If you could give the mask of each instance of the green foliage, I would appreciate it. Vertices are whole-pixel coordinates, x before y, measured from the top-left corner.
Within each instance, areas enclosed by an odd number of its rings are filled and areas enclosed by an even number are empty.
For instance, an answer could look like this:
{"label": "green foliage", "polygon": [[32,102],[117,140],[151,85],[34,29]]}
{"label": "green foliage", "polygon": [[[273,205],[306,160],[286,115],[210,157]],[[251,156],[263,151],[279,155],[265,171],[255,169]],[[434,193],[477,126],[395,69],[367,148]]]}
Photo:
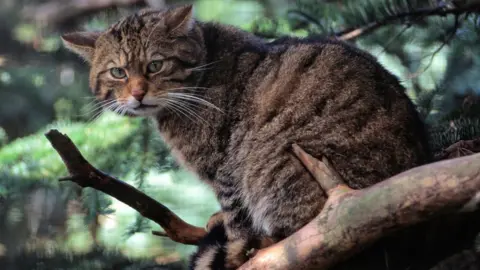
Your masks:
{"label": "green foliage", "polygon": [[239,26],[239,27],[247,29],[253,20],[258,17],[261,17],[263,8],[261,4],[255,1],[235,1],[213,0],[199,0],[195,2],[195,12],[197,17],[201,20],[210,21],[214,20],[220,22]]}
{"label": "green foliage", "polygon": [[476,118],[465,118],[461,117],[456,119],[448,121],[443,121],[431,128],[430,135],[430,141],[432,149],[436,152],[438,152],[447,147],[458,141],[463,140],[469,140],[474,139],[480,137],[480,119]]}
{"label": "green foliage", "polygon": [[[0,159],[3,163],[0,169],[1,180],[0,187],[1,194],[11,194],[19,196],[29,190],[42,186],[64,189],[62,199],[65,204],[78,196],[78,188],[72,184],[56,182],[59,177],[67,175],[66,169],[60,158],[43,135],[49,128],[56,128],[70,137],[85,157],[97,167],[140,189],[172,209],[184,219],[202,227],[210,216],[218,207],[211,191],[205,186],[200,185],[197,179],[187,172],[180,171],[149,120],[119,117],[111,113],[105,113],[95,121],[87,123],[70,123],[63,121],[50,124],[35,134],[12,142],[0,150]],[[84,225],[95,223],[102,215],[108,219],[115,218],[111,226],[115,226],[115,232],[102,226],[98,228],[99,243],[110,248],[122,247],[139,256],[146,256],[137,250],[143,245],[161,245],[169,248],[159,252],[163,254],[169,254],[173,252],[179,252],[185,256],[190,252],[191,248],[171,243],[168,239],[126,245],[125,241],[140,233],[151,236],[150,229],[159,230],[158,225],[140,216],[132,209],[107,196],[100,192],[88,188],[81,191],[81,199],[85,212],[82,219],[78,220],[78,215],[71,217],[69,237],[73,246],[63,246],[68,250],[82,250],[92,244],[83,247],[79,246],[78,237],[85,238],[88,234]],[[8,196],[8,200],[20,199]]]}
{"label": "green foliage", "polygon": [[[133,270],[152,269],[161,270],[165,269],[176,270],[185,269],[185,268],[182,262],[167,263],[160,265],[152,259],[140,259],[128,258],[118,251],[108,251],[100,248],[96,248],[89,252],[84,254],[73,254],[69,253],[61,254],[64,256],[40,256],[33,252],[25,252],[18,255],[16,264],[14,269],[34,269],[38,270],[57,269],[86,270],[104,270],[108,269],[123,270]],[[0,265],[9,267],[9,265],[0,258]]]}

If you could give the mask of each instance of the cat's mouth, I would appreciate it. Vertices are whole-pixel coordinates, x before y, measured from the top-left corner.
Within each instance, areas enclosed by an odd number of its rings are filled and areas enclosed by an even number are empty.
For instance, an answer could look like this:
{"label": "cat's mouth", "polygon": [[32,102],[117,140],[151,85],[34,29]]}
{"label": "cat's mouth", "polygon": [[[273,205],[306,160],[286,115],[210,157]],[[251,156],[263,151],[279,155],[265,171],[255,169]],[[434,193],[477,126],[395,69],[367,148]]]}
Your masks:
{"label": "cat's mouth", "polygon": [[147,98],[141,102],[137,100],[136,100],[132,97],[130,97],[126,103],[125,105],[132,114],[138,116],[152,116],[156,114],[161,107],[161,104],[159,104],[155,103],[155,100],[150,100]]}
{"label": "cat's mouth", "polygon": [[141,104],[135,108],[135,110],[139,110],[144,109],[155,108],[159,106],[157,105],[153,105]]}
{"label": "cat's mouth", "polygon": [[155,114],[158,110],[160,107],[159,105],[155,105],[139,104],[139,105],[135,107],[130,109],[130,111],[133,115],[140,116],[151,116]]}

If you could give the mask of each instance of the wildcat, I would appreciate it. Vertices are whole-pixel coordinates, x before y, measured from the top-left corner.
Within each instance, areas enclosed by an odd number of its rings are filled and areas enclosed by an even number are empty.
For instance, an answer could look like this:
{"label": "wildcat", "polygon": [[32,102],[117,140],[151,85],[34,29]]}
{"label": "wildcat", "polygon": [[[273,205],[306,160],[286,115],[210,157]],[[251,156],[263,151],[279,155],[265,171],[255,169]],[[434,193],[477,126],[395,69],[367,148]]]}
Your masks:
{"label": "wildcat", "polygon": [[[414,106],[396,77],[383,68],[371,55],[340,41],[289,38],[270,42],[234,27],[211,22],[200,22],[194,19],[191,4],[162,10],[144,10],[124,18],[103,32],[76,32],[62,35],[65,46],[84,58],[90,65],[90,86],[97,99],[110,104],[109,108],[129,117],[154,117],[160,134],[178,161],[213,188],[221,206],[227,253],[221,264],[226,268],[236,268],[247,259],[244,253],[252,239],[266,237],[279,241],[299,229],[319,213],[325,201],[325,196],[320,187],[290,150],[293,142],[315,157],[326,156],[351,188],[364,188],[410,168],[427,163],[431,159],[424,126]],[[212,262],[205,262],[203,267],[210,268]],[[200,269],[194,260],[191,267]]]}

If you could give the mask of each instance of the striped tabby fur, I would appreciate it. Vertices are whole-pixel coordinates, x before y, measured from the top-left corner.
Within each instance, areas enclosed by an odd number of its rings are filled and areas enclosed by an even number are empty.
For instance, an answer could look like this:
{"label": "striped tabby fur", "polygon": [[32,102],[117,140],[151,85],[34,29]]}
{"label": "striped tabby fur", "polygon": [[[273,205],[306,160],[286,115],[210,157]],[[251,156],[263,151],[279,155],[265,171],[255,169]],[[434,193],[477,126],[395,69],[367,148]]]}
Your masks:
{"label": "striped tabby fur", "polygon": [[[296,231],[318,214],[326,199],[321,189],[291,151],[291,143],[296,143],[315,157],[326,156],[352,188],[364,188],[409,168],[426,163],[430,157],[423,123],[396,77],[383,68],[371,55],[339,41],[289,38],[269,42],[234,27],[210,22],[199,22],[194,19],[191,5],[157,11],[153,10],[141,11],[121,20],[103,32],[93,33],[79,32],[62,35],[65,45],[85,59],[90,65],[90,85],[94,94],[108,108],[129,116],[148,116],[157,120],[159,132],[179,162],[194,172],[215,191],[222,208],[224,227],[229,245],[237,246],[257,237],[271,237],[278,241]],[[227,257],[227,268],[235,268],[245,260],[244,252],[246,247],[238,248],[239,258]]]}

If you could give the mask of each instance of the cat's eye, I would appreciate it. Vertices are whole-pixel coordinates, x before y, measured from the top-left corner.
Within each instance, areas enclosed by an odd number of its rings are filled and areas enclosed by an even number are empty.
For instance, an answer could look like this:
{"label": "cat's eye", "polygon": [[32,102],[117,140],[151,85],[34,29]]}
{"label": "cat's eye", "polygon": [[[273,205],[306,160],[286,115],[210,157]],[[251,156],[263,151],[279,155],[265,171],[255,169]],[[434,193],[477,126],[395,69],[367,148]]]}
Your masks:
{"label": "cat's eye", "polygon": [[110,69],[110,72],[113,77],[118,79],[122,79],[126,77],[126,73],[124,69],[115,67]]}
{"label": "cat's eye", "polygon": [[150,62],[147,66],[147,73],[155,73],[160,71],[163,65],[162,61],[158,60]]}

